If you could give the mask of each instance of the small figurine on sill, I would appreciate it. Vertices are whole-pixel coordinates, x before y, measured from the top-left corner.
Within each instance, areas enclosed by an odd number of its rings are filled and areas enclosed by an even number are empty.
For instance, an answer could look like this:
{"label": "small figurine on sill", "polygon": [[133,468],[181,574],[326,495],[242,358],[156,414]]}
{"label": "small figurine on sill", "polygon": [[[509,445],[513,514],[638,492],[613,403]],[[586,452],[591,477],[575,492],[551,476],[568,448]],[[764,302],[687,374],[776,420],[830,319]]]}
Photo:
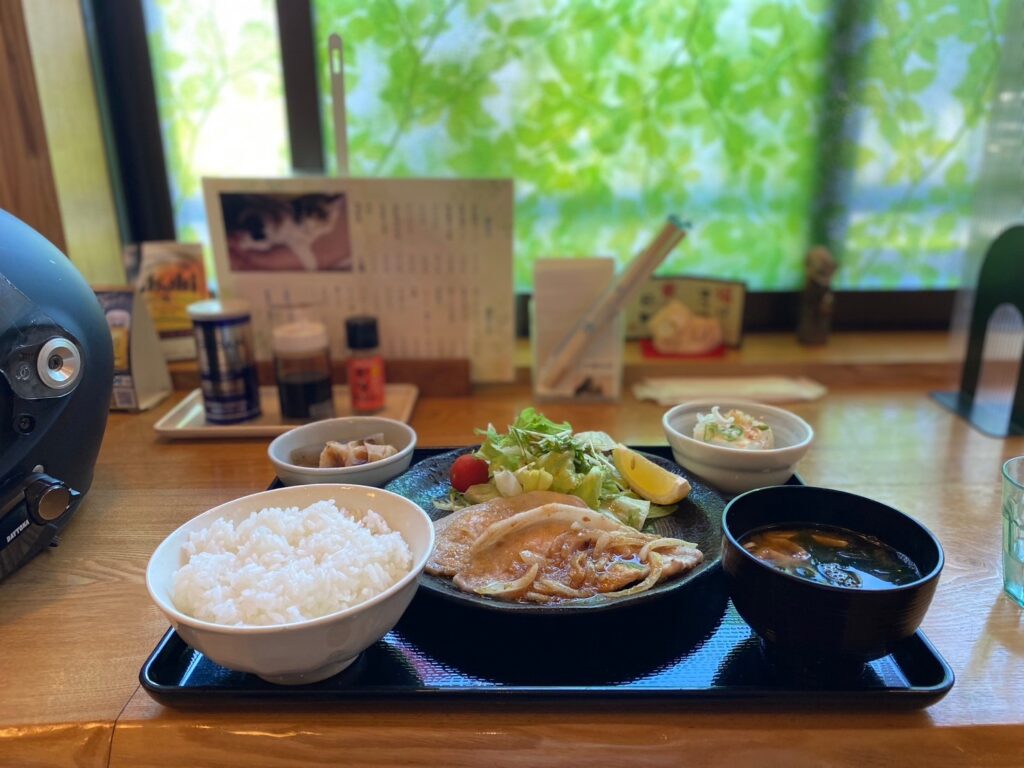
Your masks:
{"label": "small figurine on sill", "polygon": [[838,266],[837,262],[828,249],[822,246],[814,246],[808,251],[805,262],[806,280],[801,299],[800,315],[797,335],[799,343],[807,345],[821,345],[826,343],[831,327],[834,299],[831,282]]}

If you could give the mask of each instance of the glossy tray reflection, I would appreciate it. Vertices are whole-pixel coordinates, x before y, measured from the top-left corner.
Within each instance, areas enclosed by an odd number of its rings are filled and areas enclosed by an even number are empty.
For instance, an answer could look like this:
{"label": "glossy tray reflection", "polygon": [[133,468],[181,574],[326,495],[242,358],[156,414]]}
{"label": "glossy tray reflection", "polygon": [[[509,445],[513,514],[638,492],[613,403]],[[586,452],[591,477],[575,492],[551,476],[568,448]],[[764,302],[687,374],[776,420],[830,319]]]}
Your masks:
{"label": "glossy tray reflection", "polygon": [[[362,655],[353,666],[336,677],[309,686],[278,687],[251,675],[226,670],[187,646],[173,630],[165,635],[139,673],[142,685],[157,699],[173,707],[244,699],[355,700],[366,698],[416,699],[432,697],[478,698],[537,697],[663,698],[681,700],[767,700],[793,706],[857,706],[919,708],[941,699],[954,683],[950,668],[920,631],[900,645],[893,654],[852,671],[800,674],[775,666],[765,658],[760,642],[729,603],[721,570],[715,568],[683,589],[654,601],[606,613],[563,615],[510,615],[481,610],[442,599],[422,588],[396,628]],[[416,451],[419,457],[433,455],[436,451]],[[667,449],[642,449],[656,453]]]}

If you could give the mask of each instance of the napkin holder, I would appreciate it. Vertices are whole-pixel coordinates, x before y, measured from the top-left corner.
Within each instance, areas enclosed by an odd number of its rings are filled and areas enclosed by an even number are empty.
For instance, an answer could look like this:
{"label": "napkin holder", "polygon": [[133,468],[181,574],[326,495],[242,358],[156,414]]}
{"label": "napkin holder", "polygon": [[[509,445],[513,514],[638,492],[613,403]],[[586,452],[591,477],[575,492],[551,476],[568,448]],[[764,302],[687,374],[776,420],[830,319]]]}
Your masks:
{"label": "napkin holder", "polygon": [[560,344],[592,306],[600,300],[615,278],[615,261],[610,258],[563,258],[559,259],[539,259],[536,265],[534,298],[530,306],[534,394],[538,399],[557,400],[617,400],[621,395],[624,339],[621,314],[594,333],[577,361],[552,385],[545,385],[540,375],[545,363],[555,354]]}

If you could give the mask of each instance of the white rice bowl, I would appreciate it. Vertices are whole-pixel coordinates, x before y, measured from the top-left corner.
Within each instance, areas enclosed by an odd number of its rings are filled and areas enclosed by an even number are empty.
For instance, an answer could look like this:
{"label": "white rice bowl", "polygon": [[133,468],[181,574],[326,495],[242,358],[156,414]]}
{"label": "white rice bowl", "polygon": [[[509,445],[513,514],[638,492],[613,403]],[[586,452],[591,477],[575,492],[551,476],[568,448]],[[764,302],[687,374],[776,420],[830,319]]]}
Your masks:
{"label": "white rice bowl", "polygon": [[414,561],[410,548],[399,532],[391,530],[383,518],[369,510],[358,519],[331,500],[321,500],[303,508],[263,508],[236,523],[220,517],[207,527],[191,533],[183,547],[185,564],[172,574],[171,597],[177,610],[201,620],[222,625],[247,626],[279,625],[321,617],[365,602],[387,590],[410,572]]}

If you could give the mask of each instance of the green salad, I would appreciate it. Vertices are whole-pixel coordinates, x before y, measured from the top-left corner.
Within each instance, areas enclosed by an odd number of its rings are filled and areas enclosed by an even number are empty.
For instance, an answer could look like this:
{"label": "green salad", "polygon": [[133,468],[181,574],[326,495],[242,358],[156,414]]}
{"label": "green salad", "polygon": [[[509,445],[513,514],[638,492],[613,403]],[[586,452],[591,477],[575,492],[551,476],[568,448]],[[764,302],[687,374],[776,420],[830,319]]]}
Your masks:
{"label": "green salad", "polygon": [[634,493],[616,467],[610,453],[617,443],[605,432],[584,432],[575,434],[569,422],[556,423],[531,407],[523,410],[504,434],[491,425],[477,432],[482,438],[482,445],[473,455],[487,463],[488,482],[470,485],[462,494],[453,488],[447,500],[434,503],[440,509],[454,510],[500,497],[508,497],[531,491],[552,491],[579,497],[592,509],[615,518],[638,530],[642,529],[646,521],[673,513],[675,506],[656,505]]}

